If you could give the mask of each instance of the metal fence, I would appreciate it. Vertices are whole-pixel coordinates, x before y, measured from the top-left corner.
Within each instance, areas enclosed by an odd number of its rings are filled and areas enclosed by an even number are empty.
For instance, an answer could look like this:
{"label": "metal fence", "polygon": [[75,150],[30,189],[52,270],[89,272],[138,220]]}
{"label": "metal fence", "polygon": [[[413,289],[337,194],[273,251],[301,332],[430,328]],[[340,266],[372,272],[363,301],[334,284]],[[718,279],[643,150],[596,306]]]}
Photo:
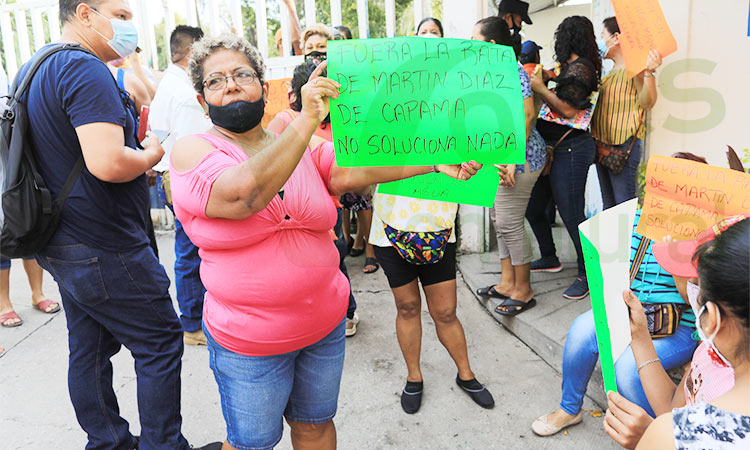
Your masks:
{"label": "metal fence", "polygon": [[[179,22],[194,26],[200,25],[208,33],[215,34],[225,31],[241,32],[250,28],[255,28],[257,46],[266,59],[269,68],[268,79],[289,76],[291,69],[300,62],[300,57],[279,57],[269,58],[269,19],[267,11],[269,7],[278,8],[282,34],[283,55],[291,55],[291,30],[288,12],[280,0],[130,0],[139,34],[139,39],[145,61],[154,69],[159,69],[159,60],[168,61],[169,34]],[[13,77],[22,63],[30,59],[36,50],[60,37],[58,0],[0,0],[0,23],[2,42],[0,53],[0,68],[5,71],[9,79]],[[391,37],[396,34],[396,0],[370,0],[384,5],[386,36]],[[356,28],[360,37],[369,37],[368,0],[355,0],[358,22]],[[432,11],[433,0],[413,0],[413,11],[415,24]],[[342,24],[342,0],[328,0],[330,7],[330,22],[335,25]],[[243,7],[254,9],[255,24],[244,23]],[[316,0],[304,0],[302,12],[317,11]],[[318,20],[316,14],[305,13],[303,27],[310,26]],[[157,18],[152,14],[155,9],[159,11],[158,23],[154,23]],[[185,14],[178,16],[177,10]]]}

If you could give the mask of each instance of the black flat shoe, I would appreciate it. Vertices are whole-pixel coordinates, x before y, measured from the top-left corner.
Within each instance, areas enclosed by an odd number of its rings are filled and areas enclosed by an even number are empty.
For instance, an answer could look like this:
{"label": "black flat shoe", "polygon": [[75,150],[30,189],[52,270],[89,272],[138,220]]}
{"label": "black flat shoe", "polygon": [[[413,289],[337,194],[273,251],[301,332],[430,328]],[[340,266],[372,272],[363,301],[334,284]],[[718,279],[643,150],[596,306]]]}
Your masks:
{"label": "black flat shoe", "polygon": [[461,380],[457,375],[456,380],[457,385],[472,398],[472,400],[480,406],[486,409],[490,409],[494,407],[495,402],[490,392],[480,383],[475,378],[467,381]]}
{"label": "black flat shoe", "polygon": [[423,390],[423,382],[410,382],[408,380],[401,395],[401,405],[403,410],[408,414],[413,414],[420,410]]}

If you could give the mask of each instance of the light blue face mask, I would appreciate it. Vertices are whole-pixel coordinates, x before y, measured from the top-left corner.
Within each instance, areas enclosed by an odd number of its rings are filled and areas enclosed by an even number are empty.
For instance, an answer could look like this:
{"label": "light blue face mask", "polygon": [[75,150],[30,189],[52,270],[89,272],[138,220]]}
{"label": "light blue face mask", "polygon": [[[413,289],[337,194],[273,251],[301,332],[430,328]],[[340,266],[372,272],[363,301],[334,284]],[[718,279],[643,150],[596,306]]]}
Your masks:
{"label": "light blue face mask", "polygon": [[[132,21],[126,21],[114,18],[109,18],[113,31],[113,37],[110,39],[94,28],[94,31],[102,37],[108,40],[108,44],[121,58],[125,58],[131,54],[136,50],[138,42],[138,35],[137,30]],[[92,8],[95,13],[106,19],[102,14]]]}
{"label": "light blue face mask", "polygon": [[602,39],[598,39],[597,42],[599,53],[602,59],[605,59],[609,50],[607,46],[606,41]]}

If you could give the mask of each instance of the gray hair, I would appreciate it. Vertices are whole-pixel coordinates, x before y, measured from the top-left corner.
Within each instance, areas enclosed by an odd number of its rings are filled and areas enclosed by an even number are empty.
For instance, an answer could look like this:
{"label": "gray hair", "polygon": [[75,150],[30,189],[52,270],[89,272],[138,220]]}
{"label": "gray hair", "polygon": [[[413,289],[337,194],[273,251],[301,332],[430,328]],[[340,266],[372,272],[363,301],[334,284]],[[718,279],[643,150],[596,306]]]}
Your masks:
{"label": "gray hair", "polygon": [[262,86],[265,82],[265,75],[266,67],[260,52],[243,37],[228,33],[217,37],[206,36],[193,44],[192,51],[192,55],[189,62],[189,71],[195,90],[199,93],[203,93],[203,78],[204,64],[207,58],[217,50],[222,49],[234,50],[244,55],[253,69],[258,75],[258,79]]}

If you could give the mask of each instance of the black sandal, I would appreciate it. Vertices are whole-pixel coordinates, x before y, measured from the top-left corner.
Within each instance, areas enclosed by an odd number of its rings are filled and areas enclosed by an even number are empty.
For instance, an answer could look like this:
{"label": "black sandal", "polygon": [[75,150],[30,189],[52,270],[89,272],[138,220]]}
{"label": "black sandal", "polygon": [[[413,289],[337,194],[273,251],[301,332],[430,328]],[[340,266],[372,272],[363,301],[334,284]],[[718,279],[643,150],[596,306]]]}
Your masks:
{"label": "black sandal", "polygon": [[500,293],[495,289],[494,284],[486,287],[475,290],[478,295],[505,300],[510,297],[504,295]]}
{"label": "black sandal", "polygon": [[[376,258],[370,257],[366,257],[365,260],[363,267],[363,271],[365,274],[369,274],[377,272],[379,268],[379,264]],[[375,270],[368,270],[364,269],[368,266],[375,266]]]}
{"label": "black sandal", "polygon": [[[533,298],[527,302],[517,300],[509,298],[503,302],[496,307],[495,310],[496,313],[507,316],[514,316],[524,311],[536,306],[537,301]],[[504,311],[505,310],[498,309],[503,306],[509,309]]]}
{"label": "black sandal", "polygon": [[365,252],[365,248],[364,247],[361,249],[357,249],[352,247],[349,251],[349,255],[353,257],[357,257],[361,255]]}

